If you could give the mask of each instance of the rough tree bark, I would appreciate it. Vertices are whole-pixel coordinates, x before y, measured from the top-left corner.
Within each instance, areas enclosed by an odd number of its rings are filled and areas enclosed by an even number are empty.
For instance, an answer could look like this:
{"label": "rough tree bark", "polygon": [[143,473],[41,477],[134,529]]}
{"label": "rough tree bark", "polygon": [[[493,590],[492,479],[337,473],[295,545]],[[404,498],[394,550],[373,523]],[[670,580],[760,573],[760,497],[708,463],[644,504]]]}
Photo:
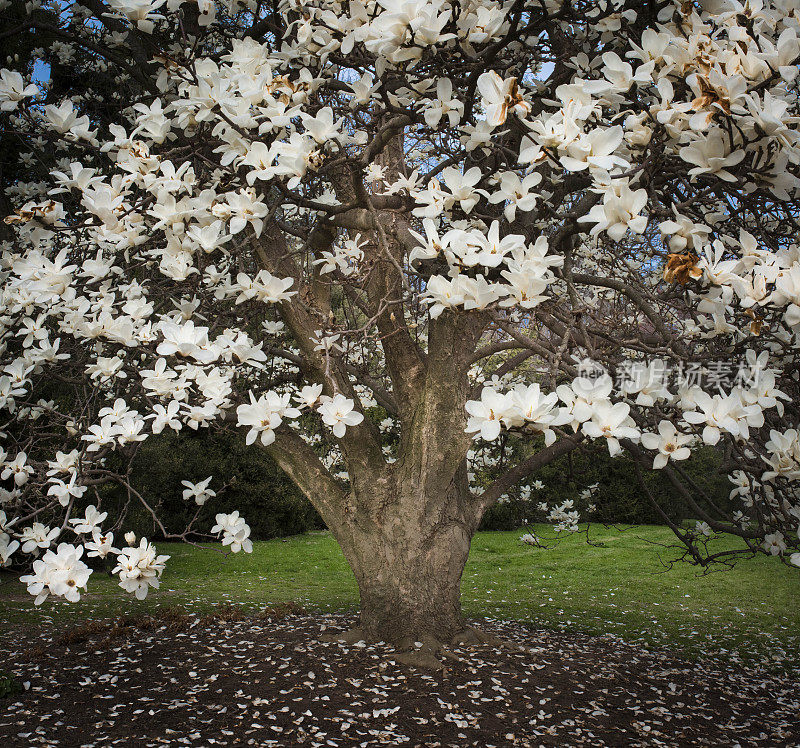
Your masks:
{"label": "rough tree bark", "polygon": [[399,486],[389,495],[376,495],[373,500],[386,508],[373,520],[355,524],[351,535],[339,541],[358,582],[361,601],[361,630],[371,639],[399,642],[409,638],[417,640],[429,637],[445,643],[465,628],[460,605],[460,582],[475,527],[474,517],[469,517],[464,495],[454,483],[442,496],[419,495],[412,487]]}
{"label": "rough tree bark", "polygon": [[318,509],[350,565],[358,583],[361,600],[360,632],[369,639],[401,643],[436,640],[445,644],[466,629],[460,606],[460,582],[472,539],[486,504],[469,491],[466,456],[472,440],[465,432],[469,358],[486,322],[478,316],[444,315],[432,324],[430,354],[405,387],[406,396],[397,414],[402,424],[401,442],[395,463],[378,462],[360,454],[359,445],[350,445],[347,455],[351,491],[345,493],[321,466],[313,452],[300,438],[281,432],[269,451]]}
{"label": "rough tree bark", "polygon": [[[364,207],[344,212],[317,226],[308,243],[314,254],[323,251],[337,234],[333,226],[365,241],[363,266],[369,270],[363,289],[352,289],[352,301],[376,324],[391,389],[375,393],[399,424],[400,442],[394,463],[384,460],[380,433],[370,419],[351,429],[339,443],[349,477],[349,492],[332,477],[309,446],[289,430],[279,429],[269,452],[316,507],[339,544],[358,582],[361,600],[360,636],[412,646],[415,641],[447,643],[467,631],[460,607],[460,581],[474,533],[494,491],[479,497],[469,490],[466,455],[473,440],[466,433],[466,402],[470,397],[469,370],[482,335],[491,321],[488,315],[476,311],[466,314],[446,312],[429,324],[427,347],[418,344],[407,325],[402,267],[408,248],[416,243],[410,236],[408,218],[398,211],[375,209],[374,203],[387,196],[367,195],[358,170],[332,173],[338,199],[344,204],[364,203]],[[300,350],[301,367],[308,380],[322,382],[325,394],[340,392],[357,399],[347,368],[333,357],[329,361],[314,347],[315,331],[324,326],[330,314],[329,295],[318,276],[307,285],[279,227],[268,224],[253,249],[261,265],[278,276],[294,278],[299,294],[278,307]],[[385,138],[376,140],[368,155],[395,175],[403,173],[403,122],[388,122]]]}
{"label": "rough tree bark", "polygon": [[[270,450],[281,466],[304,487],[306,494],[322,515],[351,567],[359,587],[361,606],[360,629],[368,639],[398,643],[423,640],[449,641],[465,629],[460,602],[460,583],[473,535],[480,521],[482,508],[468,490],[466,461],[462,461],[449,479],[440,468],[445,460],[427,468],[427,479],[415,480],[410,478],[408,464],[394,464],[377,473],[357,476],[353,493],[345,494],[322,477],[303,474],[306,468],[299,453],[290,447]],[[429,454],[435,461],[437,453],[443,457],[447,450],[428,445],[431,449],[416,450]]]}

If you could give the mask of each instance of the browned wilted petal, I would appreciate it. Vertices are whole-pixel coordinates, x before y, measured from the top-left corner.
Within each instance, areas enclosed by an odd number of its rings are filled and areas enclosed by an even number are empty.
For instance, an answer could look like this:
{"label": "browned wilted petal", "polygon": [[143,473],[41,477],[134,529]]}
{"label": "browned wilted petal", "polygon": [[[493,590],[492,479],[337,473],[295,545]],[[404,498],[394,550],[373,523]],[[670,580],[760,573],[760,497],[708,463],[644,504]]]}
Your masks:
{"label": "browned wilted petal", "polygon": [[690,278],[698,278],[702,275],[702,271],[695,266],[698,261],[698,257],[692,253],[686,254],[669,254],[664,270],[664,279],[670,283],[677,283],[683,285],[689,282]]}
{"label": "browned wilted petal", "polygon": [[9,225],[15,223],[25,223],[33,219],[35,214],[30,210],[17,210],[15,213],[4,218],[4,223]]}
{"label": "browned wilted petal", "polygon": [[746,309],[745,314],[750,317],[751,317],[752,321],[749,325],[750,332],[755,336],[759,336],[764,323],[764,318],[751,309]]}

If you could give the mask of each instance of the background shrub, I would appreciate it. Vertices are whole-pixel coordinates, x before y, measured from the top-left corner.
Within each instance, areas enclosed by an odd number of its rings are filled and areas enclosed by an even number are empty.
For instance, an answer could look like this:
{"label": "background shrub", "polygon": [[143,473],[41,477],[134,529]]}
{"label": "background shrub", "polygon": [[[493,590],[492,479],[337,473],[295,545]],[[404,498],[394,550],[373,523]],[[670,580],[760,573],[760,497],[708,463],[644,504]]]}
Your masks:
{"label": "background shrub", "polygon": [[[151,437],[143,442],[131,475],[132,483],[159,515],[168,532],[179,532],[188,524],[198,507],[182,498],[182,479],[197,482],[212,474],[211,488],[220,493],[204,505],[193,527],[207,534],[217,513],[239,510],[251,527],[254,541],[325,529],[319,514],[263,449],[245,446],[243,433],[182,430],[178,435],[171,432]],[[546,516],[537,506],[542,501],[553,507],[571,499],[582,517],[609,524],[664,524],[664,520],[648,500],[639,483],[632,460],[625,455],[611,459],[604,444],[592,443],[544,467],[526,481],[531,487],[536,479],[543,482],[544,489],[531,491],[530,500],[521,500],[518,488],[509,491],[508,500],[489,509],[481,522],[482,530],[512,530],[527,522],[545,522]],[[699,447],[694,450],[691,458],[681,464],[691,478],[722,508],[727,508],[730,486],[725,473],[720,471],[722,454],[713,447]],[[108,487],[101,492],[104,511],[108,511],[111,519],[128,506],[124,528],[157,540],[162,534],[147,511],[135,498],[129,499],[120,487]],[[698,515],[675,491],[663,472],[644,471],[644,479],[654,497],[670,518],[679,524]],[[505,458],[512,465],[543,446],[529,439],[508,439]],[[594,484],[599,484],[591,500],[580,499],[581,491]],[[479,472],[477,481],[487,486],[493,476]],[[82,504],[97,502],[87,492]],[[585,512],[589,503],[597,507],[590,516]],[[707,503],[697,495],[699,505]]]}
{"label": "background shrub", "polygon": [[[180,532],[187,525],[198,508],[194,501],[183,500],[181,480],[197,482],[213,475],[210,487],[220,494],[208,500],[202,508],[194,526],[201,532],[208,532],[217,513],[238,510],[252,528],[251,539],[258,540],[296,534],[325,527],[314,508],[264,450],[244,445],[244,433],[218,433],[184,430],[177,435],[172,432],[150,437],[143,443],[134,465],[131,482],[158,514],[168,532]],[[150,514],[136,499],[131,498],[123,528],[157,540],[161,534]],[[118,487],[108,487],[103,500],[103,509],[109,512],[109,520],[129,503],[126,492]]]}
{"label": "background shrub", "polygon": [[[509,494],[509,502],[493,506],[482,519],[481,530],[511,530],[525,522],[542,521],[546,516],[536,507],[540,501],[554,507],[571,498],[583,521],[588,503],[594,504],[597,510],[590,516],[592,520],[610,524],[665,524],[664,519],[648,500],[640,485],[632,459],[624,455],[614,458],[610,457],[604,443],[592,443],[545,466],[527,481],[530,486],[537,478],[545,484],[542,490],[532,490],[530,500],[522,502],[516,489]],[[697,485],[721,508],[728,508],[731,485],[725,472],[720,472],[722,456],[718,449],[703,446],[694,449],[691,458],[680,464]],[[697,517],[697,513],[688,506],[661,471],[643,471],[644,480],[654,498],[670,518],[679,525],[684,519]],[[541,446],[521,441],[512,445],[513,459],[518,460]],[[581,491],[594,484],[599,484],[591,500],[580,500]],[[707,503],[701,496],[695,495],[697,503],[707,509]]]}

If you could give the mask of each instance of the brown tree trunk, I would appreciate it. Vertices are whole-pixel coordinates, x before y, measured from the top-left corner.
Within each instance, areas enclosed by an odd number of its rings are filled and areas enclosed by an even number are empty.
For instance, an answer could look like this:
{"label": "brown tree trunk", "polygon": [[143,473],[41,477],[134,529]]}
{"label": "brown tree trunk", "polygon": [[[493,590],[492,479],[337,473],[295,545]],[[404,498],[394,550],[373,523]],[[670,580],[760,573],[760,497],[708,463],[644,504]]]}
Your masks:
{"label": "brown tree trunk", "polygon": [[361,603],[361,629],[369,639],[396,642],[409,638],[416,640],[431,637],[444,643],[465,628],[460,601],[460,581],[469,550],[471,534],[466,527],[453,526],[428,538],[378,535],[365,538],[365,543],[359,550],[354,570],[359,587]]}
{"label": "brown tree trunk", "polygon": [[460,582],[472,538],[487,503],[470,491],[466,456],[473,440],[465,432],[469,358],[487,322],[482,318],[445,314],[433,322],[429,334],[429,351],[423,359],[405,356],[388,343],[396,337],[390,330],[382,341],[400,383],[392,389],[399,408],[400,440],[394,462],[387,463],[382,455],[380,434],[367,418],[361,426],[350,428],[340,444],[349,476],[349,491],[345,492],[329,474],[309,445],[289,430],[280,430],[269,451],[317,508],[349,562],[359,586],[361,601],[361,623],[358,633],[369,639],[407,645],[416,641],[447,643],[466,630],[460,607]]}
{"label": "brown tree trunk", "polygon": [[366,638],[396,643],[434,639],[440,642],[448,642],[465,628],[460,601],[460,582],[478,519],[466,493],[455,489],[455,483],[435,495],[422,496],[413,486],[395,485],[402,493],[392,492],[391,497],[373,497],[375,511],[366,516],[356,514],[344,533],[335,533],[358,582],[361,602],[360,629]]}

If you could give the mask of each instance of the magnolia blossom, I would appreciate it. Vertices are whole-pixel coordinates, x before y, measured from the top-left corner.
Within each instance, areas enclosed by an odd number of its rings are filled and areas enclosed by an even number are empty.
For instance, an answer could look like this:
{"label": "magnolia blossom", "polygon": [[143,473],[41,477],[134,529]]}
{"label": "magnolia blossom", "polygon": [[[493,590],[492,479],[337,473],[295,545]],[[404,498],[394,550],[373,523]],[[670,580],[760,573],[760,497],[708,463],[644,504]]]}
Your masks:
{"label": "magnolia blossom", "polygon": [[653,469],[659,469],[664,468],[669,460],[677,461],[687,459],[691,453],[690,449],[686,446],[692,442],[692,436],[680,433],[671,421],[663,420],[658,425],[658,434],[646,433],[641,433],[641,443],[646,449],[658,451],[653,463]]}
{"label": "magnolia blossom", "polygon": [[39,93],[38,87],[34,84],[30,84],[26,85],[22,76],[19,72],[2,69],[0,72],[0,111],[9,112],[17,108],[20,102],[27,98],[35,96]]}
{"label": "magnolia blossom", "polygon": [[20,546],[19,541],[11,539],[8,533],[0,532],[0,566],[5,566],[9,564],[11,557]]}
{"label": "magnolia blossom", "polygon": [[96,557],[104,560],[110,554],[118,555],[121,551],[113,546],[114,536],[111,532],[102,534],[97,528],[92,532],[92,540],[85,542],[84,546],[88,551],[88,557]]}
{"label": "magnolia blossom", "polygon": [[200,326],[195,327],[193,320],[180,324],[170,321],[163,321],[160,326],[161,331],[164,336],[164,341],[158,345],[157,352],[161,355],[175,355],[192,358],[201,363],[210,363],[218,357],[212,346],[208,337],[208,328]]}
{"label": "magnolia blossom", "polygon": [[796,429],[788,429],[782,433],[772,428],[770,432],[770,439],[766,442],[765,447],[769,454],[763,457],[771,469],[763,473],[762,480],[770,481],[780,476],[795,480],[800,479],[800,432]]}
{"label": "magnolia blossom", "polygon": [[517,79],[513,77],[505,79],[501,78],[496,72],[490,71],[480,75],[478,79],[478,89],[483,99],[487,123],[495,127],[503,124],[511,113],[524,117],[531,111],[531,105],[525,101],[519,90]]}
{"label": "magnolia blossom", "polygon": [[216,524],[211,528],[211,532],[217,534],[222,533],[222,542],[223,546],[230,546],[230,549],[234,554],[242,550],[247,553],[252,552],[252,543],[249,538],[250,534],[250,529],[243,518],[239,516],[239,512],[235,511],[229,514],[220,513],[216,515]]}
{"label": "magnolia blossom", "polygon": [[50,594],[63,597],[70,602],[77,602],[80,598],[80,588],[85,590],[92,571],[80,559],[83,553],[83,546],[75,546],[65,543],[60,543],[56,551],[48,550],[42,558],[33,562],[33,573],[23,576],[19,579],[27,585],[28,592],[35,596],[35,604],[40,606]]}
{"label": "magnolia blossom", "polygon": [[695,406],[698,410],[687,410],[683,415],[684,420],[690,424],[704,424],[702,436],[705,443],[711,445],[718,443],[722,433],[727,432],[737,436],[740,431],[740,427],[734,415],[733,411],[735,404],[731,398],[726,398],[718,395],[712,396],[700,391],[695,398]]}
{"label": "magnolia blossom", "polygon": [[682,159],[695,166],[689,170],[689,175],[694,176],[710,173],[727,182],[736,182],[736,176],[727,168],[737,165],[745,158],[746,154],[744,150],[730,150],[728,135],[718,128],[714,128],[704,137],[700,136],[694,139],[694,143],[680,149],[679,154]]}
{"label": "magnolia blossom", "polygon": [[158,588],[160,584],[160,578],[166,562],[170,557],[166,555],[156,555],[156,547],[145,538],[142,538],[138,546],[132,545],[121,550],[117,557],[117,564],[111,573],[119,575],[120,581],[119,586],[129,593],[133,593],[137,599],[144,599],[147,595],[150,587]]}
{"label": "magnolia blossom", "polygon": [[77,485],[78,478],[77,473],[73,473],[68,483],[65,483],[62,479],[54,478],[49,479],[51,484],[47,492],[48,496],[54,496],[62,506],[67,506],[72,499],[81,497],[87,490],[86,486]]}
{"label": "magnolia blossom", "polygon": [[7,460],[3,469],[0,475],[0,479],[5,480],[12,478],[16,486],[21,486],[25,485],[34,471],[32,466],[28,464],[26,452],[19,452],[13,460]]}
{"label": "magnolia blossom", "polygon": [[654,405],[657,400],[668,400],[672,397],[665,383],[666,370],[665,363],[659,359],[655,359],[647,363],[630,362],[630,366],[626,367],[625,373],[626,377],[622,384],[621,390],[628,394],[636,394],[635,402],[639,405],[650,406]]}
{"label": "magnolia blossom", "polygon": [[31,553],[38,552],[38,549],[48,549],[53,541],[60,535],[60,528],[51,528],[39,522],[34,522],[32,525],[22,528],[19,538],[22,543],[21,549],[23,553]]}
{"label": "magnolia blossom", "polygon": [[609,452],[613,456],[620,453],[622,449],[619,439],[638,439],[639,431],[629,418],[630,406],[626,403],[619,403],[613,404],[606,402],[600,402],[594,407],[591,419],[583,424],[582,429],[585,434],[593,438],[605,437]]}
{"label": "magnolia blossom", "polygon": [[498,190],[489,196],[489,203],[506,203],[504,210],[504,215],[509,222],[514,222],[517,210],[528,212],[532,211],[541,195],[532,191],[542,180],[542,175],[535,171],[521,178],[514,172],[505,172],[499,177]]}
{"label": "magnolia blossom", "polygon": [[613,387],[613,381],[607,373],[594,379],[582,376],[576,377],[571,384],[558,385],[556,392],[561,400],[566,406],[566,412],[570,414],[572,418],[569,423],[576,432],[580,425],[591,418],[596,405],[608,403]]}
{"label": "magnolia blossom", "polygon": [[334,435],[339,438],[344,437],[347,426],[356,426],[364,420],[364,414],[354,410],[355,406],[354,401],[341,394],[337,394],[332,397],[320,395],[320,403],[317,409],[325,424],[332,427]]}
{"label": "magnolia blossom", "polygon": [[553,530],[556,532],[575,532],[578,530],[579,514],[577,510],[573,509],[574,504],[573,500],[568,499],[558,506],[550,508],[548,514],[548,520],[553,523]]}
{"label": "magnolia blossom", "polygon": [[451,127],[456,125],[463,114],[464,106],[463,102],[453,96],[453,84],[449,78],[439,78],[436,87],[436,97],[425,110],[424,115],[426,123],[430,128],[438,125],[444,115],[446,116]]}
{"label": "magnolia blossom", "polygon": [[304,407],[312,408],[319,400],[323,390],[323,384],[315,384],[313,385],[305,385],[295,396],[296,400],[300,402]]}
{"label": "magnolia blossom", "polygon": [[287,291],[295,281],[291,278],[277,278],[265,270],[261,270],[254,279],[241,272],[237,277],[237,282],[241,288],[241,292],[236,300],[236,304],[253,299],[266,303],[277,303],[288,299],[296,293]]}
{"label": "magnolia blossom", "polygon": [[596,129],[572,142],[565,149],[565,154],[560,157],[561,164],[568,170],[573,172],[588,169],[597,168],[609,171],[616,165],[623,165],[627,163],[619,157],[613,155],[622,142],[623,138],[623,128],[617,125],[606,130]]}
{"label": "magnolia blossom", "polygon": [[785,551],[787,547],[782,533],[776,532],[777,533],[772,533],[765,536],[762,546],[770,555],[780,555]]}
{"label": "magnolia blossom", "polygon": [[577,219],[582,222],[592,222],[596,224],[590,232],[595,235],[605,231],[612,240],[620,241],[628,230],[638,234],[644,233],[647,225],[647,217],[639,215],[646,205],[648,197],[645,189],[632,190],[626,180],[615,180],[606,188],[602,189],[603,199],[602,205],[595,205],[587,215]]}
{"label": "magnolia blossom", "polygon": [[86,508],[84,517],[73,518],[68,521],[73,525],[73,530],[76,534],[93,533],[99,528],[99,526],[108,516],[107,512],[100,512],[95,505],[90,505]]}
{"label": "magnolia blossom", "polygon": [[710,526],[705,522],[700,521],[695,524],[694,530],[697,535],[702,535],[709,538],[712,534],[712,530]]}
{"label": "magnolia blossom", "polygon": [[250,394],[250,405],[239,405],[236,412],[239,425],[244,426],[251,426],[245,439],[248,445],[254,443],[259,434],[262,445],[267,446],[275,441],[275,431],[282,422],[283,418],[293,418],[301,414],[299,410],[289,406],[289,395],[280,395],[274,392],[268,392],[257,400],[251,391]]}
{"label": "magnolia blossom", "polygon": [[197,505],[201,506],[210,498],[216,497],[216,492],[207,487],[214,476],[208,476],[207,478],[195,484],[187,480],[182,480],[181,484],[186,487],[182,494],[184,500],[193,499]]}
{"label": "magnolia blossom", "polygon": [[465,407],[469,416],[465,431],[488,441],[496,439],[500,434],[502,427],[502,420],[505,416],[506,402],[505,396],[490,387],[485,387],[481,392],[481,401],[468,401]]}

